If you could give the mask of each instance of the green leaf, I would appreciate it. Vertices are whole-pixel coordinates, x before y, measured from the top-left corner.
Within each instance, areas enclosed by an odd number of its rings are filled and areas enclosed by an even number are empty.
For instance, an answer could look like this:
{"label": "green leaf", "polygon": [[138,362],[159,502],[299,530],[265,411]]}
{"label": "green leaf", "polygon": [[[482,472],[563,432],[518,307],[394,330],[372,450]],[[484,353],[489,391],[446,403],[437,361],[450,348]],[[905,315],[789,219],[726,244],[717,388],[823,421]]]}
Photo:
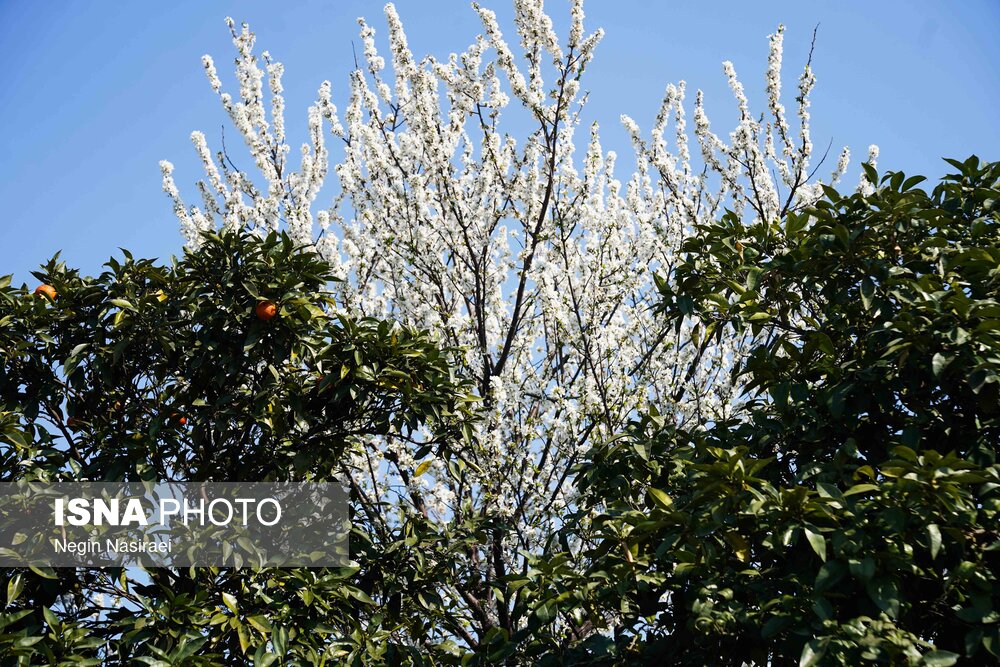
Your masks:
{"label": "green leaf", "polygon": [[202,636],[192,637],[188,636],[182,639],[177,649],[171,657],[171,661],[175,664],[183,664],[188,658],[192,656],[209,640],[209,636]]}
{"label": "green leaf", "polygon": [[764,639],[769,639],[780,633],[783,629],[789,625],[790,621],[788,617],[784,616],[772,616],[763,624],[761,631],[761,637]]}
{"label": "green leaf", "polygon": [[49,607],[43,605],[42,609],[42,613],[46,623],[52,630],[57,631],[61,628],[61,623],[59,619]]}
{"label": "green leaf", "polygon": [[249,633],[246,628],[241,622],[236,628],[242,654],[246,654],[247,651],[251,644]]}
{"label": "green leaf", "polygon": [[[254,667],[269,667],[279,659],[277,654],[270,652],[265,652],[260,650],[254,659]],[[261,649],[265,648],[262,644]]]}
{"label": "green leaf", "polygon": [[940,378],[944,371],[953,359],[940,353],[935,353],[932,358],[932,369],[934,376]]}
{"label": "green leaf", "polygon": [[649,461],[650,449],[650,444],[642,439],[632,439],[631,445],[634,451],[645,461]]}
{"label": "green leaf", "polygon": [[830,589],[836,585],[844,576],[845,570],[842,564],[836,560],[830,560],[825,562],[818,572],[815,579],[814,586],[819,591]]}
{"label": "green leaf", "polygon": [[756,267],[748,269],[745,283],[747,291],[755,291],[759,283],[763,270]]}
{"label": "green leaf", "polygon": [[936,650],[922,655],[922,664],[932,667],[949,667],[957,663],[961,655],[948,651]]}
{"label": "green leaf", "polygon": [[22,591],[24,586],[23,577],[21,573],[17,573],[8,581],[6,593],[6,605],[9,607],[18,597]]}
{"label": "green leaf", "polygon": [[861,166],[868,181],[873,185],[878,183],[878,177],[876,169],[869,162],[865,162]]}
{"label": "green leaf", "polygon": [[930,541],[930,551],[932,560],[936,558],[941,547],[942,541],[941,533],[939,528],[936,524],[932,523],[927,526],[927,530]]}
{"label": "green leaf", "polygon": [[554,600],[548,600],[535,609],[535,614],[542,623],[548,623],[554,620],[558,611],[558,607]]}
{"label": "green leaf", "polygon": [[804,646],[800,656],[799,667],[812,667],[820,662],[825,652],[825,643],[817,639],[813,639]]}
{"label": "green leaf", "polygon": [[742,562],[749,560],[751,550],[749,542],[741,535],[735,532],[731,532],[726,534],[725,538],[733,548],[738,560]]}
{"label": "green leaf", "polygon": [[804,531],[807,539],[814,552],[819,556],[822,561],[826,562],[826,541],[823,535],[818,532],[814,532],[805,526]]}
{"label": "green leaf", "polygon": [[89,347],[90,343],[82,343],[77,345],[70,351],[69,358],[72,358],[77,356]]}
{"label": "green leaf", "polygon": [[875,285],[869,276],[865,276],[861,283],[860,289],[863,306],[866,310],[870,310],[873,304],[873,300],[875,289]]}
{"label": "green leaf", "polygon": [[786,233],[791,236],[795,235],[806,227],[810,219],[809,214],[790,212],[786,218]]}
{"label": "green leaf", "polygon": [[20,648],[26,648],[30,647],[39,642],[45,637],[42,636],[30,636],[26,637],[21,637],[14,642],[14,646]]}
{"label": "green leaf", "polygon": [[283,626],[279,626],[274,629],[272,637],[272,643],[275,651],[279,658],[283,657],[286,655],[288,648],[288,640],[289,634],[287,629]]}
{"label": "green leaf", "polygon": [[825,621],[832,619],[834,615],[833,605],[824,597],[818,597],[813,601],[812,609],[819,618]]}
{"label": "green leaf", "polygon": [[980,392],[987,382],[988,378],[990,377],[986,369],[980,368],[970,373],[967,380],[974,394],[979,394]]}
{"label": "green leaf", "polygon": [[262,615],[256,615],[247,617],[246,621],[261,632],[265,634],[271,632],[271,626],[266,617]]}
{"label": "green leaf", "polygon": [[898,589],[894,581],[886,579],[875,579],[868,583],[866,587],[870,598],[883,611],[893,618],[897,618],[899,613],[900,603]]}
{"label": "green leaf", "polygon": [[874,576],[875,570],[875,560],[870,556],[866,556],[860,560],[852,560],[849,565],[850,573],[862,582],[867,583]]}
{"label": "green leaf", "polygon": [[34,609],[24,609],[15,612],[0,614],[0,629],[17,622],[23,618],[34,613]]}
{"label": "green leaf", "polygon": [[350,596],[368,605],[374,605],[374,601],[363,591],[355,587],[346,584],[344,587],[345,592]]}
{"label": "green leaf", "polygon": [[135,311],[137,310],[133,304],[129,301],[125,299],[117,298],[113,298],[109,300],[111,304],[123,309]]}
{"label": "green leaf", "polygon": [[650,486],[647,491],[654,503],[664,509],[668,509],[672,506],[673,502],[672,498],[665,492],[659,489]]}

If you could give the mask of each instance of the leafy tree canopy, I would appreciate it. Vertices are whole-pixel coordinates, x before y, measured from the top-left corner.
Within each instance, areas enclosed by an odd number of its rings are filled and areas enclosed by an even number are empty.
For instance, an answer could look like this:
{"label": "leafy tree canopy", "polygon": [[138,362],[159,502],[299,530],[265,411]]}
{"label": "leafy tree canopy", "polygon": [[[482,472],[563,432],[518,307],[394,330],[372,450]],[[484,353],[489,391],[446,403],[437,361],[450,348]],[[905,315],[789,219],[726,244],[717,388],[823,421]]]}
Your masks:
{"label": "leafy tree canopy", "polygon": [[574,603],[597,619],[618,618],[615,642],[607,641],[603,653],[658,664],[858,664],[868,661],[948,666],[964,658],[982,665],[1000,657],[1000,528],[1000,469],[996,460],[1000,420],[1000,217],[1000,163],[982,164],[973,156],[929,193],[917,187],[924,178],[866,170],[874,191],[843,195],[827,187],[824,200],[783,220],[747,224],[731,215],[697,228],[674,275],[661,281],[663,315],[676,324],[689,317],[701,323],[697,346],[730,326],[756,334],[740,366],[750,390],[736,418],[681,430],[654,411],[636,424],[626,437],[596,449],[577,480],[591,507],[601,512],[593,523],[592,561],[586,580],[601,582],[597,596]]}
{"label": "leafy tree canopy", "polygon": [[[403,440],[418,459],[433,454],[460,461],[460,444],[473,404],[467,385],[452,375],[451,353],[420,331],[388,322],[356,318],[339,311],[326,287],[332,278],[327,264],[283,235],[225,232],[205,235],[200,248],[167,265],[125,254],[97,278],[85,277],[54,259],[34,275],[55,292],[36,293],[0,280],[0,481],[134,481],[138,480],[257,481],[325,480],[340,472],[368,436],[384,435]],[[421,577],[433,577],[427,559],[434,551],[413,536],[421,531],[414,521],[390,523],[379,506],[366,505],[354,489],[352,557],[360,566],[340,569],[222,570],[216,568],[138,571],[39,568],[2,572],[7,604],[0,617],[0,653],[7,664],[247,664],[349,662],[360,653],[372,660],[403,661],[391,632],[411,622],[412,637],[426,636],[434,615],[415,601]],[[400,618],[400,608],[422,611],[415,620]],[[274,318],[259,303],[275,302]]]}

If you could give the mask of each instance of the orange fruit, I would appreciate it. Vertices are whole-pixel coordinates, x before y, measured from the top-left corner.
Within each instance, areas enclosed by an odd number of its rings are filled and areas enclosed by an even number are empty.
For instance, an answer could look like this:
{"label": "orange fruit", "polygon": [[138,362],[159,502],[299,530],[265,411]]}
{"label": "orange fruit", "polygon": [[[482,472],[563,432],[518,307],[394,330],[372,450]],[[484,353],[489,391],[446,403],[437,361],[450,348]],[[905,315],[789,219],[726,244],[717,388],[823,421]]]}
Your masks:
{"label": "orange fruit", "polygon": [[278,311],[277,305],[273,301],[267,300],[259,301],[255,308],[255,313],[258,319],[267,322],[276,316]]}
{"label": "orange fruit", "polygon": [[41,284],[34,290],[34,294],[39,295],[43,294],[51,300],[55,300],[57,296],[57,292],[53,286],[46,284]]}

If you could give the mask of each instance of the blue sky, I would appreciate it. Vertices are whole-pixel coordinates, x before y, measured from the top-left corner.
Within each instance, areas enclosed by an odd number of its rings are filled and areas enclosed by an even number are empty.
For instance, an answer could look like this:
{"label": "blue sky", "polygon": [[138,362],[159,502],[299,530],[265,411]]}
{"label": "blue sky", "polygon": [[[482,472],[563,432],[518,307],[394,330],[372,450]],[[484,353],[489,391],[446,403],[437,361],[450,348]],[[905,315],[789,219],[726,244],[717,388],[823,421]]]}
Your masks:
{"label": "blue sky", "polygon": [[[188,138],[191,130],[202,129],[215,149],[225,117],[201,70],[200,55],[213,54],[225,85],[232,85],[232,48],[223,18],[249,21],[260,46],[284,63],[288,126],[294,147],[305,128],[305,110],[323,79],[333,82],[334,100],[342,108],[360,14],[370,19],[385,50],[382,3],[351,0],[309,0],[284,3],[211,1],[50,3],[0,0],[0,49],[3,64],[0,100],[0,197],[5,212],[0,223],[0,274],[14,273],[16,282],[34,283],[28,272],[60,249],[69,263],[93,274],[120,245],[139,255],[165,258],[180,251],[181,239],[160,182],[158,160],[165,158],[175,162],[177,183],[189,201],[194,201],[193,183],[202,175]],[[617,118],[626,112],[648,129],[666,83],[686,79],[690,91],[702,87],[714,130],[727,133],[735,110],[720,67],[723,60],[733,60],[755,107],[762,110],[768,34],[784,22],[787,105],[814,26],[820,26],[813,66],[818,80],[813,97],[813,140],[817,147],[850,145],[855,169],[870,142],[881,145],[880,166],[936,177],[947,171],[942,156],[1000,159],[1000,133],[995,125],[1000,98],[1000,3],[995,0],[839,2],[683,2],[648,0],[590,0],[586,7],[589,28],[604,27],[607,33],[584,82],[591,95],[586,119],[600,121],[605,148],[619,150],[622,176],[630,154]],[[464,49],[479,31],[478,19],[465,1],[400,0],[397,4],[414,51],[442,56]],[[496,9],[509,35],[510,1],[483,0],[483,5]],[[546,4],[557,17],[564,17],[565,2],[551,0]]]}

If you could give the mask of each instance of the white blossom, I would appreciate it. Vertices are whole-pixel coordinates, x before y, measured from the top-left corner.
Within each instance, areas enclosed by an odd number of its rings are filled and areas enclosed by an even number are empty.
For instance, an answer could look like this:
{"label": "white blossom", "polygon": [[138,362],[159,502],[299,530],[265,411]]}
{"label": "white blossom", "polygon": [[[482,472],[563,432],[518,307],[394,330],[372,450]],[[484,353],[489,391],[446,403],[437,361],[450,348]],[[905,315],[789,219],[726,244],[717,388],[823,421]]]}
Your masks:
{"label": "white blossom", "polygon": [[[611,437],[654,402],[678,423],[727,417],[742,394],[730,373],[748,341],[732,335],[705,347],[695,343],[698,321],[685,321],[678,332],[653,311],[660,297],[652,276],[658,272],[670,280],[684,240],[728,207],[750,220],[773,221],[821,196],[818,184],[807,182],[812,148],[807,102],[815,80],[809,66],[798,82],[797,136],[780,100],[783,27],[771,36],[766,85],[768,122],[754,112],[732,63],[723,63],[740,118],[727,143],[712,131],[702,91],[696,91],[693,114],[694,156],[688,135],[685,82],[669,85],[648,136],[631,117],[620,117],[634,149],[634,167],[623,178],[616,175],[617,154],[602,147],[597,125],[585,128],[586,150],[577,155],[581,78],[603,33],[584,33],[582,1],[572,2],[568,40],[560,40],[540,0],[514,0],[518,56],[506,42],[495,13],[474,4],[485,30],[465,51],[442,60],[414,58],[396,8],[385,6],[391,78],[370,25],[359,19],[363,62],[350,78],[342,114],[332,102],[331,83],[323,82],[307,115],[308,135],[295,172],[287,163],[280,64],[263,55],[264,70],[253,55],[254,33],[228,20],[236,50],[236,97],[223,91],[210,57],[203,60],[209,80],[259,171],[252,176],[227,166],[226,155],[212,156],[201,133],[191,136],[206,171],[204,210],[186,208],[174,184],[171,164],[161,163],[165,188],[189,245],[196,245],[198,230],[218,224],[287,230],[298,242],[312,241],[340,278],[338,302],[347,312],[390,318],[429,329],[443,343],[463,349],[461,372],[475,380],[484,405],[476,446],[466,455],[477,464],[458,485],[438,461],[417,481],[411,448],[394,439],[370,439],[346,466],[372,496],[390,501],[402,490],[423,498],[432,519],[445,523],[461,515],[463,506],[504,517],[516,526],[503,557],[514,564],[550,539],[574,504],[571,470],[592,444]],[[533,118],[534,130],[516,139],[503,129],[504,111],[514,102]],[[845,148],[830,182],[846,172],[849,154]],[[324,143],[327,130],[336,140],[336,159]],[[262,81],[269,80],[270,112],[264,106]],[[329,192],[330,206],[317,209],[320,191]]]}
{"label": "white blossom", "polygon": [[218,76],[214,62],[210,55],[202,55],[202,63],[211,87],[214,92],[218,93],[221,91],[222,83]]}

